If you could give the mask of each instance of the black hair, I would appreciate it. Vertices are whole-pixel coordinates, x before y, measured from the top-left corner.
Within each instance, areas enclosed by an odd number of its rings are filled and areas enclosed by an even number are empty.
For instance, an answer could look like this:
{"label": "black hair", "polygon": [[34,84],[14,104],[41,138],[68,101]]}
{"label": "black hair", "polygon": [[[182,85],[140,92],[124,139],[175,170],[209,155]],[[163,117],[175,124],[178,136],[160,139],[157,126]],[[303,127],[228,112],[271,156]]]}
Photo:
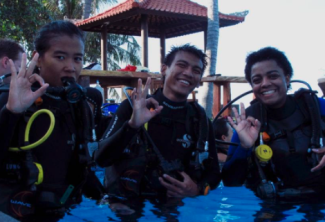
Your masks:
{"label": "black hair", "polygon": [[[165,57],[164,62],[164,64],[170,67],[177,53],[181,51],[183,52],[187,52],[192,54],[199,58],[202,62],[203,65],[202,70],[202,76],[207,65],[207,55],[201,50],[194,46],[189,44],[184,44],[186,45],[176,46],[172,46],[171,50],[168,53]],[[164,81],[164,76],[163,79]]]}
{"label": "black hair", "polygon": [[40,57],[44,55],[44,54],[50,47],[50,43],[51,39],[64,35],[68,35],[70,37],[76,36],[79,37],[84,43],[84,35],[82,31],[75,25],[69,21],[55,21],[46,25],[40,29],[34,41],[34,46],[35,50],[39,53]]}
{"label": "black hair", "polygon": [[285,76],[289,76],[291,80],[293,74],[293,70],[291,64],[285,55],[284,52],[278,50],[278,49],[271,47],[266,47],[259,50],[248,55],[246,59],[245,73],[245,77],[247,81],[251,84],[251,70],[253,65],[259,62],[270,60],[274,60],[277,64],[277,65],[283,69]]}
{"label": "black hair", "polygon": [[0,39],[0,58],[6,56],[12,60],[14,61],[18,59],[18,56],[20,52],[23,53],[25,52],[22,46],[16,42],[12,40],[8,39]]}
{"label": "black hair", "polygon": [[215,134],[214,134],[216,139],[221,140],[222,140],[222,135],[228,136],[228,121],[224,118],[220,118],[215,121],[213,121],[213,127]]}

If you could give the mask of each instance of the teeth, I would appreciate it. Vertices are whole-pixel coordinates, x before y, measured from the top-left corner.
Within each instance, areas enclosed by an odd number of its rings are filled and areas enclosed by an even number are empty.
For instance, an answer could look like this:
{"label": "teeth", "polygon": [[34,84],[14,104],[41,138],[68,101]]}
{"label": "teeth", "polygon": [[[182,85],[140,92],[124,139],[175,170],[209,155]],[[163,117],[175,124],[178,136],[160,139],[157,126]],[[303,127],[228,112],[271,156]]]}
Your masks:
{"label": "teeth", "polygon": [[274,90],[271,90],[269,91],[264,92],[261,94],[266,95],[274,93]]}
{"label": "teeth", "polygon": [[189,85],[189,82],[184,80],[180,80],[180,82],[185,83],[183,84]]}

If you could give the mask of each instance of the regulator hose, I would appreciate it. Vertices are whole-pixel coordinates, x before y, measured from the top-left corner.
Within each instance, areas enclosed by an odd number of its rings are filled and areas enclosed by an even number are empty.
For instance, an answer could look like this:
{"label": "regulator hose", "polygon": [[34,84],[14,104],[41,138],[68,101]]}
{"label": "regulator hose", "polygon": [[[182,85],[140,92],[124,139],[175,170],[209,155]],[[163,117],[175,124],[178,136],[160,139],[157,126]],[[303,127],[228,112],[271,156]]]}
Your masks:
{"label": "regulator hose", "polygon": [[[28,145],[19,148],[15,147],[11,147],[10,146],[9,151],[14,152],[24,151],[32,149],[40,145],[48,139],[48,138],[51,134],[54,128],[55,122],[55,118],[53,114],[50,110],[46,109],[43,109],[39,110],[32,115],[27,123],[25,131],[24,140],[25,144],[28,144]],[[42,114],[45,113],[50,117],[50,125],[47,131],[42,138],[32,144],[29,144],[29,137],[30,130],[31,126],[35,119],[37,117],[41,114]]]}

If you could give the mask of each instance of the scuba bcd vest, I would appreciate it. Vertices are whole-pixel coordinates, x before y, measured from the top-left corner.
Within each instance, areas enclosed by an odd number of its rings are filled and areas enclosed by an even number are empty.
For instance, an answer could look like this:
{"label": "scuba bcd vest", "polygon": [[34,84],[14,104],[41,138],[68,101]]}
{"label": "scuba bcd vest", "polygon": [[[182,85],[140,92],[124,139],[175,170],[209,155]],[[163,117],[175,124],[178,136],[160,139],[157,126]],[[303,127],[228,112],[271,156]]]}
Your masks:
{"label": "scuba bcd vest", "polygon": [[[292,111],[290,114],[280,118],[272,118],[268,116],[267,108],[257,101],[247,108],[246,115],[259,119],[261,122],[261,132],[266,133],[269,139],[263,142],[272,148],[273,154],[272,159],[266,164],[261,163],[252,151],[251,168],[257,168],[257,170],[250,170],[250,172],[256,172],[251,174],[247,182],[261,180],[261,183],[257,184],[257,193],[262,198],[272,198],[276,196],[291,196],[298,193],[303,195],[304,191],[299,188],[304,186],[311,187],[325,185],[324,177],[321,171],[315,172],[310,172],[310,169],[319,163],[315,155],[311,155],[310,148],[317,148],[321,147],[321,142],[325,131],[324,124],[321,117],[317,98],[314,91],[301,89],[293,95],[288,95],[287,98],[285,109],[289,107]],[[306,190],[305,194],[310,194],[310,189]],[[297,189],[297,192],[292,191],[292,189]],[[257,139],[256,147],[259,144]]]}
{"label": "scuba bcd vest", "polygon": [[[64,84],[63,88],[65,93],[59,96],[48,93],[41,98],[40,104],[34,104],[24,112],[24,117],[25,121],[21,121],[12,141],[16,142],[17,147],[23,147],[24,130],[27,122],[35,111],[41,108],[45,108],[49,110],[54,114],[58,127],[54,127],[52,138],[56,138],[60,142],[55,144],[59,147],[54,147],[51,143],[44,141],[44,144],[36,149],[14,153],[9,152],[8,157],[1,164],[1,174],[0,181],[3,186],[7,187],[8,193],[12,192],[12,196],[6,197],[11,205],[23,202],[18,198],[23,198],[29,195],[29,206],[34,209],[34,204],[43,207],[57,208],[62,207],[71,202],[69,197],[73,196],[79,198],[81,195],[81,190],[84,185],[91,187],[87,181],[90,177],[97,187],[103,191],[98,185],[100,183],[94,174],[88,171],[94,163],[87,149],[94,139],[91,135],[94,134],[94,120],[89,106],[86,99],[86,93],[73,79],[65,78],[61,80]],[[36,124],[31,131],[31,141],[38,140],[44,134],[43,129],[49,124],[47,117],[42,117],[35,120]],[[34,163],[42,163],[50,172],[44,171],[44,183],[40,185],[35,184],[39,175],[40,167]],[[64,170],[60,172],[54,162],[58,160],[58,165]],[[24,213],[29,214],[34,214],[33,210]],[[64,184],[60,180],[67,180]],[[61,179],[55,182],[55,178]],[[94,192],[88,192],[88,194],[94,194]],[[50,153],[55,154],[52,157]]]}
{"label": "scuba bcd vest", "polygon": [[169,160],[165,158],[149,135],[146,129],[142,128],[133,138],[122,154],[118,161],[111,166],[106,168],[104,185],[110,195],[121,197],[129,197],[141,195],[154,195],[163,194],[167,191],[160,183],[158,179],[163,174],[167,174],[179,180],[183,179],[178,172],[186,170],[190,177],[197,181],[201,178],[202,168],[209,168],[209,162],[208,153],[206,149],[208,139],[209,125],[205,112],[202,107],[195,103],[186,103],[186,110],[187,114],[182,118],[172,119],[159,115],[149,121],[148,128],[149,133],[152,125],[162,125],[168,127],[165,129],[170,129],[173,138],[166,138],[166,140],[176,141],[175,130],[176,124],[184,127],[188,136],[193,130],[196,135],[191,139],[197,143],[184,140],[184,147],[188,142],[190,155],[187,165],[179,159],[173,159]]}

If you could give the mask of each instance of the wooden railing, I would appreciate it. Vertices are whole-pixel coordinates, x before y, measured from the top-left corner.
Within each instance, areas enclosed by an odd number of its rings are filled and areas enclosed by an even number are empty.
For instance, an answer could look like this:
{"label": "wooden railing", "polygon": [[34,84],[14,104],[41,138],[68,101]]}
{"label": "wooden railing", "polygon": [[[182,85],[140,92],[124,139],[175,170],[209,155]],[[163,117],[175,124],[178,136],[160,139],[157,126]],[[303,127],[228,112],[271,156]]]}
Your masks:
{"label": "wooden railing", "polygon": [[[86,70],[82,70],[79,82],[83,86],[88,86],[91,84],[95,84],[97,80],[100,82],[101,86],[105,89],[108,87],[117,86],[125,86],[136,87],[139,78],[143,80],[144,84],[149,76],[152,78],[151,90],[153,91],[158,88],[162,86],[161,74],[148,73],[142,72],[133,72],[111,71]],[[230,83],[248,83],[244,77],[230,76],[209,76],[201,78],[201,83],[208,82],[213,83],[213,96],[214,100],[213,105],[213,117],[217,114],[221,108],[221,86],[223,86],[223,100],[225,105],[231,100],[231,96]],[[231,107],[224,112],[224,115],[230,115],[231,111]],[[107,91],[108,90],[104,90],[104,97],[107,98]],[[195,92],[193,97],[195,100]]]}

